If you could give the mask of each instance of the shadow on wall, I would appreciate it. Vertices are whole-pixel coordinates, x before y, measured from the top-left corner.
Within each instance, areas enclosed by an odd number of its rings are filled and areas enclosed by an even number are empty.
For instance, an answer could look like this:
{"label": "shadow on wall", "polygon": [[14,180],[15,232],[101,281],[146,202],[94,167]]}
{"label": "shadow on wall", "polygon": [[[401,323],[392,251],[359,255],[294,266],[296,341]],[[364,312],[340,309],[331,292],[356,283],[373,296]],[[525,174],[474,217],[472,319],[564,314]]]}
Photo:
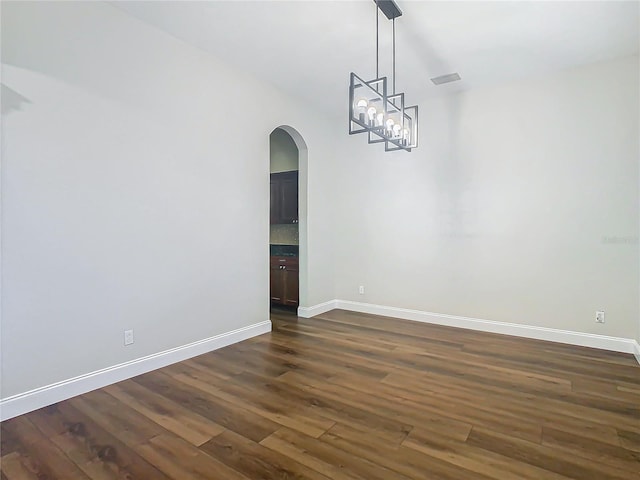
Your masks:
{"label": "shadow on wall", "polygon": [[[104,2],[2,2],[2,58],[3,78],[7,67],[31,73],[33,78],[39,76],[50,78],[52,84],[65,85],[69,91],[78,89],[95,96],[140,107],[144,106],[145,91],[149,86],[144,84],[144,75],[139,74],[147,66],[136,50],[132,49],[125,31],[118,35],[110,35],[107,42],[65,41],[62,36],[54,40],[49,34],[53,28],[59,31],[76,32],[84,27],[88,32],[98,24],[96,13],[103,14],[103,22],[129,21],[127,14]],[[113,71],[127,72],[127,82],[108,81],[109,77],[104,74],[106,67]],[[25,31],[41,32],[41,35],[25,35]],[[98,39],[103,32],[97,29],[93,31]]]}
{"label": "shadow on wall", "polygon": [[1,84],[0,103],[1,107],[1,112],[4,116],[14,111],[22,111],[24,104],[31,104],[32,102],[27,98],[23,96],[14,90],[3,84]]}
{"label": "shadow on wall", "polygon": [[473,171],[469,166],[469,160],[460,149],[461,139],[461,115],[463,99],[461,95],[454,94],[446,97],[447,126],[446,130],[447,142],[447,150],[437,165],[438,172],[439,200],[438,216],[442,231],[448,239],[455,237],[461,239],[472,238],[478,235],[477,227],[478,219],[477,201],[470,186],[472,182]]}

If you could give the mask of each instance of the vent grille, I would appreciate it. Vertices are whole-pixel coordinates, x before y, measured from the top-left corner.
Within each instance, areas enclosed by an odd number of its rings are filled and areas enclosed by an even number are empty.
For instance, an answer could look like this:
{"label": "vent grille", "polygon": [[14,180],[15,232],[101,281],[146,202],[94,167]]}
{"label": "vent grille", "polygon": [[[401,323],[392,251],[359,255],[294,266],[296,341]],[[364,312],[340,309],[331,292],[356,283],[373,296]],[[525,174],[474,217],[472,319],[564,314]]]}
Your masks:
{"label": "vent grille", "polygon": [[439,85],[456,81],[461,80],[460,74],[456,73],[452,73],[432,78],[431,80],[435,85]]}

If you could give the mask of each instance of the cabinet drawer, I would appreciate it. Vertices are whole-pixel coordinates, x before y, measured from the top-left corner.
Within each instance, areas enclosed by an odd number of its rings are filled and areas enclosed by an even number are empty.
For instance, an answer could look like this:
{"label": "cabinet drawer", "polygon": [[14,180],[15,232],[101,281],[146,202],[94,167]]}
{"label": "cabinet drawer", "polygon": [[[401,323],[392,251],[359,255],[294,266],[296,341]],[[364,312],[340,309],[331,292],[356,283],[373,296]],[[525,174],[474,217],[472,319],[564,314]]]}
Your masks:
{"label": "cabinet drawer", "polygon": [[278,265],[283,266],[289,267],[297,269],[299,265],[299,261],[297,257],[281,257],[271,256],[270,261],[271,267],[278,266]]}

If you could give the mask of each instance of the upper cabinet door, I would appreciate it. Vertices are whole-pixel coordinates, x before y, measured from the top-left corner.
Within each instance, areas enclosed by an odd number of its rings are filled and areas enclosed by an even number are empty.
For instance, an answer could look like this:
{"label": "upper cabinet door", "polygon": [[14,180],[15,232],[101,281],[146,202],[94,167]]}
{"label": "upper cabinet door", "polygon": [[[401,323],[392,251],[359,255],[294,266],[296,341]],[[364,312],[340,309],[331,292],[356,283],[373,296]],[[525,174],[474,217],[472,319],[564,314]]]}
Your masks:
{"label": "upper cabinet door", "polygon": [[298,171],[293,172],[285,172],[281,179],[281,223],[297,223],[298,219]]}
{"label": "upper cabinet door", "polygon": [[281,213],[280,205],[281,201],[280,184],[278,180],[273,178],[272,174],[270,184],[270,224],[276,224],[280,223],[280,211]]}
{"label": "upper cabinet door", "polygon": [[271,174],[271,208],[270,223],[275,224],[289,224],[298,222],[298,171],[285,172]]}

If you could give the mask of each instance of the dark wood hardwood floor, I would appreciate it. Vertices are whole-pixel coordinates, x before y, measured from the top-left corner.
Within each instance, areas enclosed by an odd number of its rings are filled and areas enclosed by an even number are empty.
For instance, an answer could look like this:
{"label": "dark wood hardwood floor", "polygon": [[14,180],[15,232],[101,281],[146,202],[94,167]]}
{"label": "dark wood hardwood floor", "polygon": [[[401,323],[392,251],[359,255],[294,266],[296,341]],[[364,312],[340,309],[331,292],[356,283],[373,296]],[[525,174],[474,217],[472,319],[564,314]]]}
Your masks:
{"label": "dark wood hardwood floor", "polygon": [[345,480],[428,480],[525,479],[640,480],[640,367],[631,355],[410,322],[336,310],[310,320],[273,312],[274,332],[41,409],[1,424],[2,480],[86,479]]}

